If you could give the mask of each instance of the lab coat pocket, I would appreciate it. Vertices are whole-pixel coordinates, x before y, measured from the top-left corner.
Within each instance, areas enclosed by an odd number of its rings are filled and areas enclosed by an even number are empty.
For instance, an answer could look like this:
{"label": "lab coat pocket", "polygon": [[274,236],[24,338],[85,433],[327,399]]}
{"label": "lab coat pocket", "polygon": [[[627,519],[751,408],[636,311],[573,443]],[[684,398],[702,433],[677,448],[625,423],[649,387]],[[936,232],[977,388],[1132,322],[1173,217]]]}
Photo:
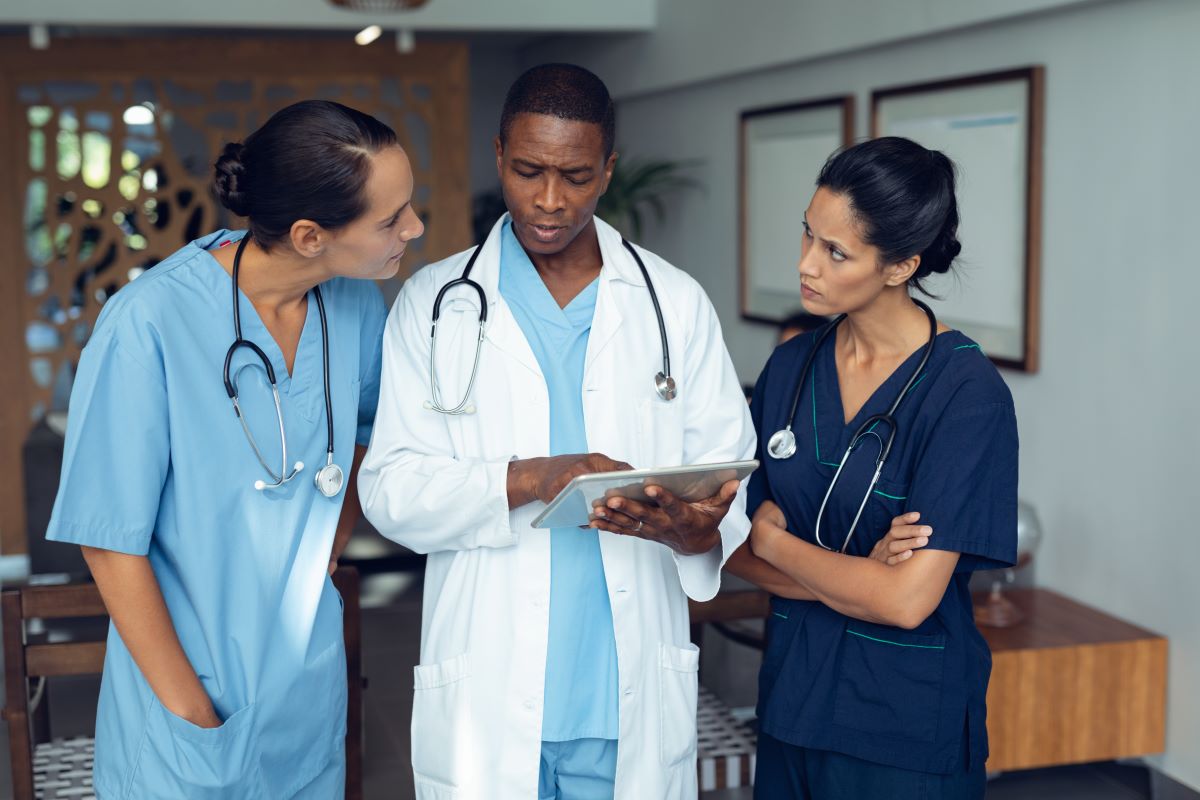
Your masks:
{"label": "lab coat pocket", "polygon": [[699,649],[692,643],[683,648],[660,642],[659,680],[660,696],[661,759],[664,766],[670,767],[693,755],[696,750],[699,653]]}
{"label": "lab coat pocket", "polygon": [[412,721],[412,760],[415,777],[422,798],[438,798],[453,797],[452,791],[457,788],[460,761],[468,755],[457,745],[465,729],[467,705],[468,654],[464,653],[444,661],[414,667],[414,707]]}
{"label": "lab coat pocket", "polygon": [[220,727],[209,729],[201,728],[169,711],[155,697],[149,718],[147,733],[131,784],[133,796],[141,798],[186,798],[198,800],[217,800],[234,796],[250,800],[266,796],[256,750],[254,732],[255,705],[251,704],[235,712]]}
{"label": "lab coat pocket", "polygon": [[936,738],[942,695],[945,635],[923,635],[888,626],[850,621],[843,636],[840,672],[835,699],[834,724],[858,731],[913,741],[933,742]]}
{"label": "lab coat pocket", "polygon": [[456,800],[458,793],[455,788],[428,780],[418,774],[415,778],[415,792],[416,800]]}
{"label": "lab coat pocket", "polygon": [[684,441],[683,418],[680,400],[666,402],[655,396],[641,401],[638,406],[638,423],[639,441],[635,449],[639,462],[634,466],[655,467],[682,466],[684,456],[683,447]]}

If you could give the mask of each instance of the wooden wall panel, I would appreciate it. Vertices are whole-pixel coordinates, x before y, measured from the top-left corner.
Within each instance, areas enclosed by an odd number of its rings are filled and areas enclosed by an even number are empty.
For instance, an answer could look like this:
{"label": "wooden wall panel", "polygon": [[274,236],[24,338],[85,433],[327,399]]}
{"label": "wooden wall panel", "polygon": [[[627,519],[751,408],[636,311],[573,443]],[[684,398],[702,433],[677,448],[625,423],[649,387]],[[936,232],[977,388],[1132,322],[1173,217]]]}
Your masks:
{"label": "wooden wall panel", "polygon": [[[426,220],[426,237],[409,248],[408,271],[457,251],[471,244],[467,157],[467,48],[459,43],[423,43],[413,54],[401,55],[385,44],[364,48],[341,40],[278,38],[56,39],[48,51],[30,51],[25,36],[0,37],[0,152],[8,169],[0,173],[0,233],[7,235],[9,258],[0,267],[4,303],[0,347],[12,383],[0,404],[0,453],[6,473],[0,488],[0,553],[26,551],[21,449],[31,426],[50,405],[54,382],[74,364],[106,296],[194,236],[224,225],[239,227],[209,194],[211,164],[226,141],[242,139],[276,109],[296,100],[318,97],[336,100],[376,115],[395,128],[413,163],[417,189],[413,203]],[[72,123],[78,130],[65,136],[106,137],[111,149],[106,180],[56,172],[57,137]],[[32,252],[48,256],[44,264],[26,253],[25,193],[34,180],[47,181],[43,229]],[[54,116],[40,126],[46,141],[43,167],[31,164],[28,113],[33,106],[50,107]],[[121,120],[124,108],[153,97],[156,121],[148,128],[127,127]],[[159,150],[131,167],[122,161],[128,137],[151,139]],[[62,341],[34,354],[25,345],[28,324],[38,322],[43,339]],[[144,181],[149,170],[167,178],[164,186]],[[61,117],[68,108],[75,121]]]}

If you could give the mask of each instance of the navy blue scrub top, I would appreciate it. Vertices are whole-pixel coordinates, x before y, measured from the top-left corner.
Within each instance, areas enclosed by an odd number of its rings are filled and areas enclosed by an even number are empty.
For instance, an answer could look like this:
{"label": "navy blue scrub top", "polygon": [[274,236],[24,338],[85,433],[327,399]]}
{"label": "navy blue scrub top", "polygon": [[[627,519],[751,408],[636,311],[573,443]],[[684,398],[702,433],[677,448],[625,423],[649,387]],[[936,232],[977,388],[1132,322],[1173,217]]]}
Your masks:
{"label": "navy blue scrub top", "polygon": [[[1012,565],[1016,557],[1017,427],[1010,391],[977,344],[956,330],[938,335],[927,366],[897,410],[898,435],[879,481],[865,509],[846,553],[865,557],[890,528],[891,518],[911,510],[934,529],[928,547],[961,553],[955,572],[936,611],[914,631],[865,622],[841,614],[818,602],[772,597],[767,646],[760,678],[758,714],[763,732],[795,746],[839,752],[879,764],[941,774],[983,766],[987,756],[985,695],[991,667],[990,651],[975,625],[968,583],[971,571]],[[790,532],[813,544],[817,512],[839,462],[854,433],[868,416],[886,412],[920,361],[920,348],[881,385],[849,424],[845,424],[831,336],[818,351],[795,417],[796,454],[780,461],[761,452],[772,434],[785,426],[805,358],[817,337],[812,331],[778,347],[757,382],[751,408],[763,467],[750,479],[749,512],[771,499],[783,510]],[[822,519],[821,536],[825,544],[839,549],[874,470],[879,445],[871,439],[849,458]]]}

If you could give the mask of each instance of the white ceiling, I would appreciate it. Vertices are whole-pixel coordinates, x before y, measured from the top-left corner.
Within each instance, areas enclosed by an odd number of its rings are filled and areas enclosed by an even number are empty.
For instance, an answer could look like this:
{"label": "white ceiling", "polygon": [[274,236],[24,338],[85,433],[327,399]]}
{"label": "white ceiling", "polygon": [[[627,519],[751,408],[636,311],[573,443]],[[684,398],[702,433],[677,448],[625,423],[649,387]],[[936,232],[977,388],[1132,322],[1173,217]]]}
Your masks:
{"label": "white ceiling", "polygon": [[373,23],[389,28],[410,28],[417,31],[506,32],[625,32],[653,30],[656,20],[657,0],[557,0],[428,0],[426,7],[413,11],[384,14],[349,11],[335,7],[325,0],[206,0],[202,3],[154,0],[1,0],[0,5],[0,25],[24,25],[35,23],[72,26],[155,27],[356,30]]}

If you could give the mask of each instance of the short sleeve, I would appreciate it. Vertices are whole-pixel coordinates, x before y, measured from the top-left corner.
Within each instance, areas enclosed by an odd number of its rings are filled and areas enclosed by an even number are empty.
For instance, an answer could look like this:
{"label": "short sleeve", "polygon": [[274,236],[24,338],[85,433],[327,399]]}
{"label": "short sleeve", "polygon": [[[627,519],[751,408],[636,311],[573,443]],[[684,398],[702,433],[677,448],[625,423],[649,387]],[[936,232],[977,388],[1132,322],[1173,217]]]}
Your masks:
{"label": "short sleeve", "polygon": [[166,388],[161,370],[136,359],[112,334],[94,337],[82,352],[70,400],[66,438],[59,488],[47,534],[50,540],[77,544],[142,556],[148,552],[169,467],[170,445]]}
{"label": "short sleeve", "polygon": [[363,368],[360,377],[360,388],[357,425],[356,444],[366,447],[369,443],[374,424],[380,391],[382,356],[382,343],[387,314],[381,293],[376,286],[372,285],[366,296],[361,328],[362,332],[360,362]]}
{"label": "short sleeve", "polygon": [[757,437],[755,457],[761,465],[750,477],[747,487],[747,500],[746,513],[751,518],[764,501],[774,501],[765,470],[764,445],[770,434],[763,429],[763,408],[770,367],[769,360],[756,382],[750,404],[751,417]]}
{"label": "short sleeve", "polygon": [[998,402],[974,407],[938,421],[914,471],[906,509],[921,513],[921,522],[934,528],[928,548],[962,553],[956,572],[1012,566],[1016,560],[1016,524],[1018,465],[1018,436],[1014,409],[1010,403]]}

